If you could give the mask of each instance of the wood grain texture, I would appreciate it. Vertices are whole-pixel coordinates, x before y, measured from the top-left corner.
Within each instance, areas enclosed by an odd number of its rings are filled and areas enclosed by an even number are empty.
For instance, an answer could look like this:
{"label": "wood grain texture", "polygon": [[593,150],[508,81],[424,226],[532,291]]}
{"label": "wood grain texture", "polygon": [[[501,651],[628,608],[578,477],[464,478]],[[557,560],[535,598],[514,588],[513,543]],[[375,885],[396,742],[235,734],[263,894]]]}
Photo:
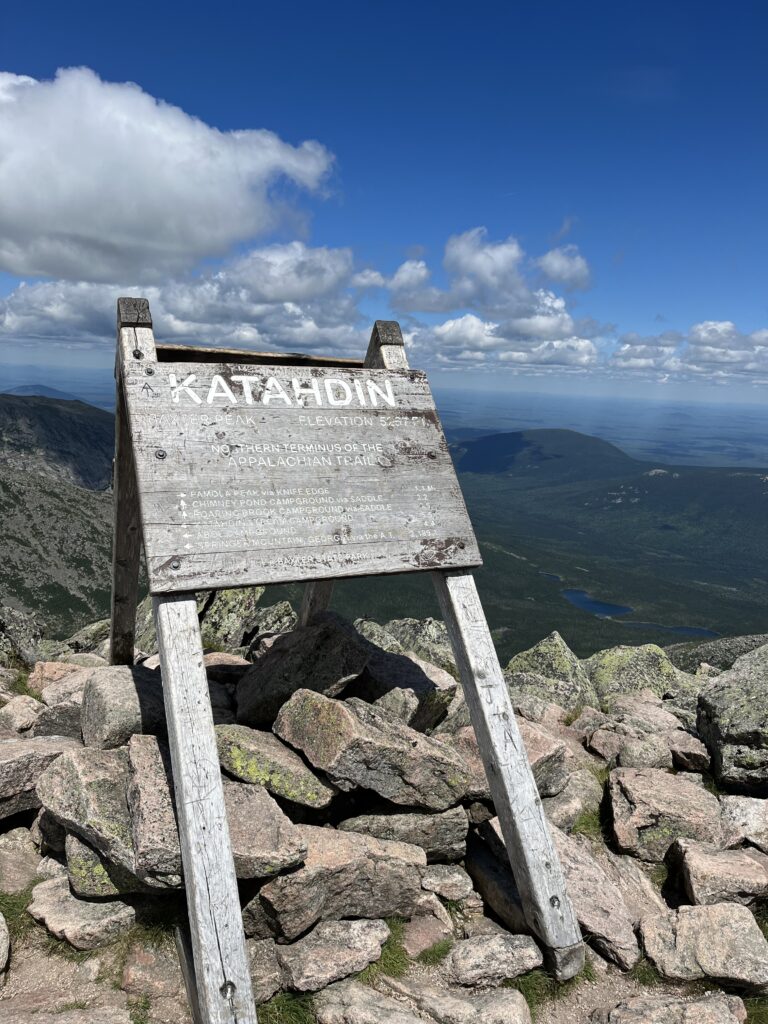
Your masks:
{"label": "wood grain texture", "polygon": [[136,463],[150,589],[155,593],[479,565],[481,559],[425,375],[417,371],[219,364],[154,364],[151,368],[133,354],[141,343],[138,328],[134,339],[123,339],[123,375]]}
{"label": "wood grain texture", "polygon": [[159,645],[183,867],[195,967],[195,978],[201,1018],[209,1024],[257,1024],[234,865],[224,804],[223,791],[200,634],[195,595],[156,596],[153,603]]}
{"label": "wood grain texture", "polygon": [[141,297],[120,297],[117,301],[117,312],[118,328],[131,326],[152,327],[152,322],[148,299]]}
{"label": "wood grain texture", "polygon": [[116,450],[114,465],[113,551],[110,644],[110,662],[114,665],[132,665],[134,661],[135,624],[138,595],[141,543],[138,491],[125,400],[119,381],[117,389],[115,436]]}
{"label": "wood grain texture", "polygon": [[[363,365],[370,368],[379,367],[387,369],[408,368],[407,358],[401,359],[397,345],[403,346],[402,336],[398,322],[377,321],[374,325]],[[306,625],[314,615],[329,608],[331,603],[334,585],[332,580],[310,581],[306,585],[299,614],[299,625]],[[393,342],[382,352],[383,339],[388,339]],[[388,326],[389,330],[381,329],[384,323]]]}
{"label": "wood grain texture", "polygon": [[492,796],[527,920],[534,933],[556,953],[555,965],[561,980],[574,975],[583,965],[584,954],[580,930],[565,887],[565,880],[512,708],[506,685],[472,575],[466,571],[433,574],[439,602],[455,655],[471,720],[485,767]]}

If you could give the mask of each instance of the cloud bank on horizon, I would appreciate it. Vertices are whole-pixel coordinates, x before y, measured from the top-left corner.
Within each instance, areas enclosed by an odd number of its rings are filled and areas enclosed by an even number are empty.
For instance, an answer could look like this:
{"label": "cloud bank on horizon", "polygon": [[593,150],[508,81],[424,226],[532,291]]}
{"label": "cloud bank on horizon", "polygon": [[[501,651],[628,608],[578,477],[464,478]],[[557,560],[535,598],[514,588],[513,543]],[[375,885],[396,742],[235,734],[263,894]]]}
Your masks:
{"label": "cloud bank on horizon", "polygon": [[[588,261],[575,245],[561,242],[542,254],[527,254],[513,235],[495,241],[480,225],[447,238],[441,268],[430,267],[425,259],[408,258],[391,272],[357,263],[353,249],[308,244],[305,196],[323,197],[333,174],[334,156],[317,140],[292,146],[267,130],[221,131],[144,92],[137,84],[105,82],[86,67],[61,70],[51,82],[0,72],[0,269],[18,280],[0,304],[0,341],[21,351],[43,345],[87,348],[112,346],[115,295],[142,294],[150,299],[158,335],[170,340],[356,355],[365,347],[372,307],[401,320],[414,365],[445,370],[535,375],[559,373],[663,382],[768,383],[768,329],[742,334],[731,321],[702,321],[687,330],[642,337],[578,312],[592,280]],[[290,241],[265,241],[278,233]]]}

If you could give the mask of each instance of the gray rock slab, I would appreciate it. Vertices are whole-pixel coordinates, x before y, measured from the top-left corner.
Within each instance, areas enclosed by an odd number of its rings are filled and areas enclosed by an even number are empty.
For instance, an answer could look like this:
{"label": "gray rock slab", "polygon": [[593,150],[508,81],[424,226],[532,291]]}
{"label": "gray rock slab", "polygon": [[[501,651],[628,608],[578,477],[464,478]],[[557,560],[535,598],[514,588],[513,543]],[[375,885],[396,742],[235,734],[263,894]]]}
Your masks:
{"label": "gray rock slab", "polygon": [[109,944],[121,934],[129,930],[135,924],[135,910],[121,901],[97,902],[81,900],[72,895],[66,878],[57,878],[39,884],[34,888],[31,902],[28,909],[33,918],[44,925],[51,934],[80,950],[95,949]]}
{"label": "gray rock slab", "polygon": [[342,821],[338,826],[339,830],[357,832],[380,839],[407,843],[421,847],[425,851],[428,862],[451,862],[461,860],[466,853],[466,840],[469,823],[465,809],[459,806],[445,811],[428,814],[423,813],[381,814],[362,815]]}
{"label": "gray rock slab", "polygon": [[424,1024],[424,1018],[393,998],[383,995],[370,987],[354,981],[344,981],[333,984],[316,995],[314,999],[314,1008],[318,1024],[389,1024]]}
{"label": "gray rock slab", "polygon": [[403,932],[403,946],[409,958],[416,958],[423,952],[438,943],[453,937],[453,929],[443,921],[432,915],[420,915],[414,917],[406,923]]}
{"label": "gray rock slab", "polygon": [[35,786],[41,775],[65,751],[77,749],[80,745],[75,739],[55,737],[22,737],[24,738],[0,740],[0,818],[41,806]]}
{"label": "gray rock slab", "polygon": [[735,902],[747,905],[768,896],[768,856],[752,848],[720,850],[716,847],[690,840],[680,839],[675,842],[669,851],[668,859],[677,866],[687,895],[694,905],[707,905],[728,902]]}
{"label": "gray rock slab", "polygon": [[38,867],[41,859],[29,829],[20,827],[0,835],[0,893],[14,893],[23,891],[36,879]]}
{"label": "gray rock slab", "polygon": [[306,854],[307,846],[298,829],[282,811],[275,801],[262,787],[224,780],[224,799],[237,877],[241,879],[269,878],[302,863]]}
{"label": "gray rock slab", "polygon": [[760,849],[763,853],[768,853],[768,801],[760,798],[732,795],[725,795],[720,798],[725,845],[730,847],[739,845],[745,842]]}
{"label": "gray rock slab", "polygon": [[297,991],[314,992],[362,970],[380,957],[382,946],[389,936],[389,928],[383,920],[356,920],[352,921],[329,921],[320,923],[305,937],[289,945],[283,945],[276,948],[277,959],[283,971],[286,987]]}
{"label": "gray rock slab", "polygon": [[310,690],[331,697],[340,694],[346,685],[361,674],[370,658],[371,644],[329,617],[320,622],[275,637],[253,666],[241,679],[237,688],[237,721],[258,728],[270,728],[282,705],[298,690]]}
{"label": "gray rock slab", "polygon": [[472,880],[465,870],[457,865],[435,864],[427,867],[422,880],[422,886],[426,891],[431,892],[447,900],[456,901],[464,899],[469,896],[473,889]]}
{"label": "gray rock slab", "polygon": [[568,832],[583,813],[598,811],[603,797],[604,787],[589,768],[575,770],[570,774],[562,791],[558,795],[541,800],[549,822]]}
{"label": "gray rock slab", "polygon": [[46,811],[69,831],[78,835],[109,859],[130,871],[134,871],[136,866],[129,811],[126,796],[129,774],[128,754],[126,750],[103,750],[92,748],[80,748],[66,751],[39,778],[37,788],[39,799]]}
{"label": "gray rock slab", "polygon": [[525,935],[485,935],[459,941],[453,947],[445,961],[446,972],[451,981],[462,986],[497,986],[507,979],[512,979],[542,965],[543,961],[542,953],[532,938]]}
{"label": "gray rock slab", "polygon": [[402,843],[388,842],[355,833],[304,825],[297,828],[308,847],[304,864],[290,874],[273,879],[263,886],[256,898],[281,935],[290,941],[302,934],[319,921],[358,917],[383,918],[394,916],[410,917],[418,904],[426,861],[423,849]]}
{"label": "gray rock slab", "polygon": [[[553,702],[570,711],[586,705],[597,706],[597,693],[581,663],[558,633],[554,631],[533,647],[514,656],[505,668],[505,676],[510,687],[521,688]],[[535,678],[523,678],[526,674]]]}
{"label": "gray rock slab", "polygon": [[26,695],[18,695],[9,700],[0,710],[0,727],[17,733],[25,733],[32,728],[41,712],[45,710],[45,705],[33,697]]}
{"label": "gray rock slab", "polygon": [[673,757],[668,743],[663,735],[648,735],[640,738],[631,738],[626,740],[620,748],[616,757],[616,762],[619,766],[629,768],[649,768],[667,770],[671,770],[673,766]]}
{"label": "gray rock slab", "polygon": [[119,865],[110,863],[105,857],[71,832],[66,838],[65,851],[67,866],[67,876],[73,894],[84,899],[112,898],[134,893],[145,893],[152,890],[134,875]]}
{"label": "gray rock slab", "polygon": [[223,768],[231,775],[245,782],[260,784],[274,795],[301,805],[316,808],[326,808],[337,792],[336,788],[316,775],[304,762],[302,758],[270,732],[258,731],[243,725],[217,725],[215,729],[220,762]]}
{"label": "gray rock slab", "polygon": [[612,808],[614,837],[621,850],[647,861],[662,862],[674,839],[687,838],[719,844],[722,840],[719,802],[714,795],[685,775],[675,775],[652,769],[618,768],[611,772],[609,783],[609,796]]}
{"label": "gray rock slab", "polygon": [[684,996],[676,997],[668,993],[663,996],[639,995],[623,1001],[611,1009],[600,1009],[593,1012],[589,1018],[592,1024],[743,1024],[747,1018],[746,1008],[742,1000],[736,996],[710,992],[700,996]]}
{"label": "gray rock slab", "polygon": [[669,747],[675,768],[682,771],[699,772],[708,772],[710,768],[710,757],[707,748],[699,739],[687,732],[679,730],[664,733],[664,737]]}
{"label": "gray rock slab", "polygon": [[390,620],[383,627],[385,632],[396,639],[404,650],[412,651],[425,660],[444,669],[456,678],[458,674],[451,645],[444,622],[429,617],[424,619],[407,618]]}
{"label": "gray rock slab", "polygon": [[768,795],[768,646],[762,646],[738,658],[731,669],[712,680],[699,694],[697,732],[710,750],[715,777],[723,783],[757,795]]}
{"label": "gray rock slab", "polygon": [[640,925],[641,938],[646,954],[665,978],[680,981],[692,981],[708,978],[724,984],[758,989],[768,984],[768,943],[749,909],[733,902],[707,906],[683,906],[678,910],[644,918]]}
{"label": "gray rock slab", "polygon": [[659,697],[700,689],[700,680],[676,668],[662,649],[654,644],[635,646],[622,645],[598,652],[583,664],[602,704],[608,706],[615,697],[649,690]]}
{"label": "gray rock slab", "polygon": [[274,726],[275,733],[292,746],[302,751],[312,765],[326,772],[335,785],[345,789],[362,786],[397,804],[435,810],[444,810],[458,803],[467,792],[469,778],[463,760],[447,746],[403,725],[374,707],[356,698],[341,702],[309,690],[298,690],[281,709]]}
{"label": "gray rock slab", "polygon": [[246,944],[246,951],[248,958],[254,1000],[257,1005],[266,1002],[280,990],[283,984],[282,973],[277,957],[276,944],[272,938],[263,939],[247,939]]}
{"label": "gray rock slab", "polygon": [[404,998],[429,1020],[444,1024],[531,1024],[531,1016],[526,1001],[520,992],[511,989],[471,995],[462,991],[450,990],[423,980],[408,977],[396,979],[384,977],[379,986],[385,991]]}
{"label": "gray rock slab", "polygon": [[83,695],[81,725],[84,744],[101,749],[117,748],[127,743],[131,736],[138,733],[159,734],[165,732],[165,719],[162,688],[159,674],[139,667],[112,666],[94,671],[87,683]]}

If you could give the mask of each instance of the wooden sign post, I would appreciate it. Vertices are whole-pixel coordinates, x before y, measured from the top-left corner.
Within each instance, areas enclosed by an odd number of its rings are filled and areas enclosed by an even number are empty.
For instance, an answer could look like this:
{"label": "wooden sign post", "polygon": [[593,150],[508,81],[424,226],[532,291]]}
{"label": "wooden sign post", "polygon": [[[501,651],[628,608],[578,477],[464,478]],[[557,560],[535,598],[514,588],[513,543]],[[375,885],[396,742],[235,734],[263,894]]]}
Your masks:
{"label": "wooden sign post", "polygon": [[376,321],[365,360],[156,345],[147,299],[118,299],[116,472],[111,661],[132,665],[140,548],[143,543],[157,629],[194,963],[185,963],[194,1012],[207,1024],[257,1024],[230,843],[194,591],[306,580],[300,623],[328,607],[335,578],[431,570],[528,924],[549,950],[556,975],[564,980],[581,970],[583,944],[471,572],[482,561],[425,375],[409,368],[398,323]]}

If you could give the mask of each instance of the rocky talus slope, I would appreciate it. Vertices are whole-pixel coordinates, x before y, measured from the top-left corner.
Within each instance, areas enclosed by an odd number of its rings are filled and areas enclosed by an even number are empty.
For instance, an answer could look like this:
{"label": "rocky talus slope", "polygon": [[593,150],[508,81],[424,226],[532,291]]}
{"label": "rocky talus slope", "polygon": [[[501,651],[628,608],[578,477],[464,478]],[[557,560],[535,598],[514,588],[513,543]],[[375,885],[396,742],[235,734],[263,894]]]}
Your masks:
{"label": "rocky talus slope", "polygon": [[[768,1015],[768,952],[763,911],[768,881],[768,637],[709,643],[703,659],[694,648],[618,647],[581,662],[555,633],[511,660],[505,677],[589,952],[585,974],[559,990],[546,973],[543,951],[527,930],[443,625],[433,620],[345,621],[327,612],[300,629],[288,604],[263,608],[256,590],[200,596],[207,671],[253,983],[262,1024],[530,1024],[731,1024]],[[104,622],[56,645],[1,612],[0,663],[0,965],[0,1021],[36,1024],[176,1024],[190,1020],[171,934],[184,915],[183,882],[158,660],[147,608],[139,613],[135,666],[108,666]]]}

